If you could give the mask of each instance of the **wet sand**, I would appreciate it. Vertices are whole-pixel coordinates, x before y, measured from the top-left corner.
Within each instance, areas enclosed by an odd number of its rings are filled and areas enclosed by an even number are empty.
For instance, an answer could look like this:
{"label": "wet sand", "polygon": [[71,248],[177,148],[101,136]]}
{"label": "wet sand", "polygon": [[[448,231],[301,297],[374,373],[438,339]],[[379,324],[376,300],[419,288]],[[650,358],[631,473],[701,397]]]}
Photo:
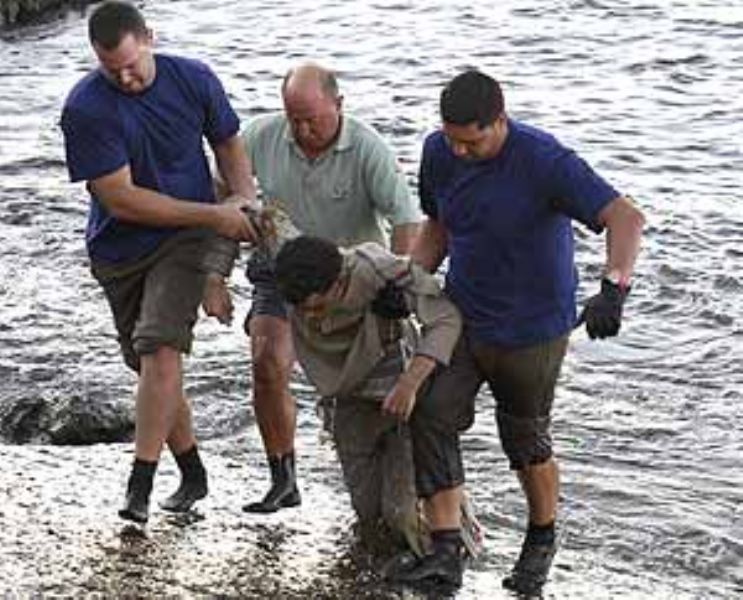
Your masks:
{"label": "wet sand", "polygon": [[[370,556],[354,545],[350,507],[338,493],[339,473],[333,466],[333,450],[325,445],[318,448],[320,459],[327,458],[331,467],[303,477],[303,506],[267,516],[249,516],[240,511],[241,504],[261,494],[265,484],[258,455],[255,464],[248,464],[239,449],[247,447],[245,439],[236,438],[205,443],[202,450],[210,472],[210,495],[189,515],[171,516],[154,506],[149,523],[144,529],[127,525],[116,516],[131,458],[130,445],[115,444],[80,447],[2,446],[4,467],[0,472],[0,587],[5,597],[84,597],[146,598],[165,597],[314,598],[399,598],[397,591],[384,589],[371,571]],[[178,483],[173,461],[169,457],[162,462],[153,493],[154,501],[164,498]]]}

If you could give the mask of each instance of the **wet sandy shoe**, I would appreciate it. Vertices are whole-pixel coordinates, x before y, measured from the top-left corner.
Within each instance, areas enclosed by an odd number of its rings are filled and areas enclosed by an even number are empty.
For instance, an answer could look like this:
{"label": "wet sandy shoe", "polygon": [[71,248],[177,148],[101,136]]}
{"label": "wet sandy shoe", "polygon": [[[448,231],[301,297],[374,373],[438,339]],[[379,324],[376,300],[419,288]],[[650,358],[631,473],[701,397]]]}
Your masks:
{"label": "wet sandy shoe", "polygon": [[195,502],[204,498],[208,493],[208,489],[206,477],[193,480],[189,480],[183,479],[177,490],[171,495],[159,503],[160,507],[164,510],[176,513],[184,513],[190,510]]}
{"label": "wet sandy shoe", "polygon": [[120,518],[140,524],[146,524],[149,514],[149,493],[146,493],[142,490],[134,489],[130,489],[127,493],[123,507],[117,512]]}
{"label": "wet sandy shoe", "polygon": [[431,552],[423,556],[412,561],[407,557],[402,556],[398,558],[398,562],[394,565],[395,571],[391,568],[387,579],[395,583],[432,585],[456,588],[461,587],[465,563],[465,559],[461,551],[451,552],[447,551]]}
{"label": "wet sandy shoe", "polygon": [[250,503],[242,507],[244,512],[255,513],[272,513],[284,508],[294,507],[301,504],[301,499],[296,481],[295,456],[293,452],[284,455],[272,456],[268,458],[271,475],[272,485],[268,492],[261,501]]}
{"label": "wet sandy shoe", "polygon": [[526,596],[540,596],[542,589],[546,582],[553,559],[557,550],[557,540],[550,544],[541,544],[531,543],[525,539],[518,559],[510,575],[503,579],[502,583],[503,587],[510,590]]}

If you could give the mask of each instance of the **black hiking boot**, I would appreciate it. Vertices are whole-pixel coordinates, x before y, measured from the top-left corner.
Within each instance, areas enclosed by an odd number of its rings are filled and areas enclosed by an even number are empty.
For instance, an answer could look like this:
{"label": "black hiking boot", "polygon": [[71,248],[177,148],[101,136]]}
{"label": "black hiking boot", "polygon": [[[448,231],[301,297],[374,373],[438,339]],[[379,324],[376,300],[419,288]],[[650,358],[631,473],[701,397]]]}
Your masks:
{"label": "black hiking boot", "polygon": [[388,579],[395,582],[412,584],[433,584],[456,588],[461,586],[465,563],[464,554],[464,548],[459,530],[453,530],[431,531],[433,551],[413,561],[402,556],[394,569],[390,569]]}
{"label": "black hiking boot", "polygon": [[440,551],[429,554],[417,559],[412,565],[407,565],[407,559],[403,561],[388,572],[387,578],[391,581],[402,583],[430,583],[455,587],[461,587],[464,568],[464,560],[460,553],[444,552]]}
{"label": "black hiking boot", "polygon": [[137,459],[136,458],[128,481],[124,506],[118,512],[120,518],[142,524],[147,523],[149,512],[149,500],[152,488],[154,475],[157,466],[156,462],[148,462]]}
{"label": "black hiking boot", "polygon": [[171,495],[160,503],[161,508],[169,512],[182,513],[188,512],[196,501],[203,499],[208,494],[207,474],[198,454],[197,448],[194,446],[189,450],[175,457],[181,473],[181,482],[177,490]]}
{"label": "black hiking boot", "polygon": [[518,559],[510,575],[502,580],[502,587],[526,596],[536,596],[540,595],[543,587],[546,582],[552,561],[557,549],[556,539],[553,538],[551,542],[545,543],[538,543],[530,539],[527,533]]}
{"label": "black hiking boot", "polygon": [[204,472],[204,478],[197,480],[188,480],[183,478],[179,486],[175,492],[159,503],[162,509],[170,512],[179,513],[184,513],[189,511],[195,502],[204,498],[208,493],[206,474]]}
{"label": "black hiking boot", "polygon": [[296,482],[295,459],[294,452],[278,456],[270,456],[268,460],[271,472],[272,485],[262,501],[253,502],[243,506],[243,511],[253,513],[268,513],[275,512],[282,508],[297,506],[302,502]]}

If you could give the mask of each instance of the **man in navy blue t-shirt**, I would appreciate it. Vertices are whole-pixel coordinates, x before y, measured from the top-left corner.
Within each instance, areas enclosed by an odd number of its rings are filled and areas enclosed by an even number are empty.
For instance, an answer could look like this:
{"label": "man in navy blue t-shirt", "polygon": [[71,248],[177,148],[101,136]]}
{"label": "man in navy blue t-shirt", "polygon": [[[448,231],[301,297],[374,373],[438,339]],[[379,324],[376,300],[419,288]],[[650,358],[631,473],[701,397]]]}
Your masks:
{"label": "man in navy blue t-shirt", "polygon": [[[86,238],[93,274],[100,283],[111,306],[125,363],[139,373],[136,403],[135,460],[128,483],[125,504],[119,514],[123,518],[139,522],[147,521],[152,483],[163,444],[168,443],[182,473],[181,486],[162,504],[165,509],[184,512],[207,493],[206,473],[197,451],[190,411],[182,386],[182,354],[190,351],[193,327],[204,289],[207,266],[203,264],[216,234],[239,240],[255,240],[255,232],[240,209],[255,199],[250,164],[238,135],[239,122],[214,74],[201,62],[152,52],[152,35],[139,11],[127,2],[104,2],[90,15],[89,38],[100,66],[77,83],[66,100],[61,120],[71,181],[85,181],[91,199]],[[214,152],[217,166],[232,195],[229,203],[215,204],[211,174],[202,141],[205,136]]]}
{"label": "man in navy blue t-shirt", "polygon": [[449,367],[435,374],[429,392],[419,399],[411,421],[418,494],[424,499],[435,551],[396,577],[408,581],[436,579],[459,585],[462,575],[459,506],[464,476],[459,446],[459,432],[470,426],[474,418],[474,399],[483,382],[487,382],[495,399],[501,444],[522,485],[528,504],[528,529],[519,558],[503,585],[520,593],[537,593],[545,582],[555,549],[555,526],[559,481],[551,446],[550,415],[555,386],[570,332],[577,323],[575,305],[576,276],[572,219],[597,232],[607,229],[607,262],[600,293],[589,300],[582,315],[591,339],[617,335],[645,218],[632,202],[599,177],[583,160],[549,134],[508,118],[499,84],[486,75],[472,69],[454,77],[441,94],[442,129],[428,136],[424,145],[419,180],[420,204],[428,217],[412,256],[431,272],[448,256],[446,290],[463,315],[464,330]]}

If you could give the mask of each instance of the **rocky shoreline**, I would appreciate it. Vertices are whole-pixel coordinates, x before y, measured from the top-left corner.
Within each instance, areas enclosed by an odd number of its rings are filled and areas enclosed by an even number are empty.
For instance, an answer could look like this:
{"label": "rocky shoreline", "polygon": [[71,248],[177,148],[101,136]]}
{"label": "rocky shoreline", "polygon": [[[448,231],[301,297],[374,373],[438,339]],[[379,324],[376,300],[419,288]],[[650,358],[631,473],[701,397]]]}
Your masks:
{"label": "rocky shoreline", "polygon": [[80,8],[87,4],[91,3],[92,0],[0,0],[0,28],[5,28],[16,25],[22,25],[30,23],[54,13],[56,11],[73,8]]}

